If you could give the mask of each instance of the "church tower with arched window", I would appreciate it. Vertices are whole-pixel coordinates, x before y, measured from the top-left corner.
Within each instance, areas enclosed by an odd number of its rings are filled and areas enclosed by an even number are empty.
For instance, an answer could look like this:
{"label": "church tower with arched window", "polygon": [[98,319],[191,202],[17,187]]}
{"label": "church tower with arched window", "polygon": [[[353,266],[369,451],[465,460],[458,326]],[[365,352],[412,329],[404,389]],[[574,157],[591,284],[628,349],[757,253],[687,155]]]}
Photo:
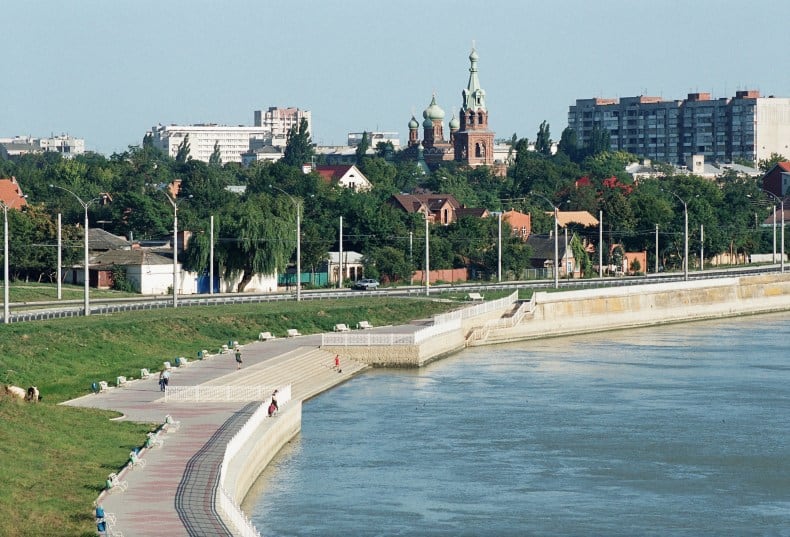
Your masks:
{"label": "church tower with arched window", "polygon": [[480,86],[477,67],[478,55],[474,47],[469,56],[470,64],[468,85],[462,92],[463,103],[460,112],[460,126],[453,136],[455,160],[473,167],[493,164],[494,134],[488,127],[488,113],[485,101],[485,92]]}

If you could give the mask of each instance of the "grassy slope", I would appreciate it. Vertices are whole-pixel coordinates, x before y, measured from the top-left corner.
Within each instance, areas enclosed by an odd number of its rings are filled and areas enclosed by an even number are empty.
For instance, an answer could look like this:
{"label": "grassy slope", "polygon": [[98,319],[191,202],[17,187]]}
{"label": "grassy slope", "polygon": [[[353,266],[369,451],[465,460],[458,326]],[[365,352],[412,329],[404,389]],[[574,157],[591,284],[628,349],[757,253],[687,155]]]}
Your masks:
{"label": "grassy slope", "polygon": [[459,305],[418,299],[354,299],[272,303],[251,305],[186,308],[5,325],[0,326],[0,382],[22,386],[37,385],[45,398],[42,404],[31,405],[0,397],[0,536],[70,536],[95,535],[91,507],[108,473],[120,469],[132,447],[141,444],[152,425],[108,421],[112,413],[57,406],[59,402],[88,392],[92,381],[114,379],[116,375],[139,376],[139,368],[158,369],[163,361],[180,355],[194,357],[199,349],[215,350],[230,339],[248,343],[262,330],[284,335],[287,328],[297,328],[304,334],[328,331],[338,322],[354,325],[361,319],[376,325],[399,324],[451,309]]}

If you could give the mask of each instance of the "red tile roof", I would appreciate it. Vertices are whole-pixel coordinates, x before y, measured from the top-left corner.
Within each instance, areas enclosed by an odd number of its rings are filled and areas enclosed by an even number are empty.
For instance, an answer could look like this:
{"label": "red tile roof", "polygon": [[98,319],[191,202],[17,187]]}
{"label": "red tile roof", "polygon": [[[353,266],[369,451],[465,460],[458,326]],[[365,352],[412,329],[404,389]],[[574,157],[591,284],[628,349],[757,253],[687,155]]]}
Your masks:
{"label": "red tile roof", "polygon": [[8,207],[11,208],[18,209],[27,205],[26,199],[24,198],[20,187],[15,178],[15,177],[0,179],[0,201]]}

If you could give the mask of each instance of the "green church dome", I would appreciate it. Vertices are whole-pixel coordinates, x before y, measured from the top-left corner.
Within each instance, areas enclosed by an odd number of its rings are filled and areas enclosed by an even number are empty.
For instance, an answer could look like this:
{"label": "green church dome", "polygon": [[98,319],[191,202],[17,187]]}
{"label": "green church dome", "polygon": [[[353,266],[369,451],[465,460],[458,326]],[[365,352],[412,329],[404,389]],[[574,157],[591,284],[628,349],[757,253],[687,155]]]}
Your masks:
{"label": "green church dome", "polygon": [[419,128],[419,124],[413,115],[410,121],[409,120],[408,126],[410,130],[414,130]]}
{"label": "green church dome", "polygon": [[435,120],[443,120],[445,116],[444,110],[436,104],[436,99],[434,95],[431,102],[429,106],[425,111],[423,115],[426,119]]}

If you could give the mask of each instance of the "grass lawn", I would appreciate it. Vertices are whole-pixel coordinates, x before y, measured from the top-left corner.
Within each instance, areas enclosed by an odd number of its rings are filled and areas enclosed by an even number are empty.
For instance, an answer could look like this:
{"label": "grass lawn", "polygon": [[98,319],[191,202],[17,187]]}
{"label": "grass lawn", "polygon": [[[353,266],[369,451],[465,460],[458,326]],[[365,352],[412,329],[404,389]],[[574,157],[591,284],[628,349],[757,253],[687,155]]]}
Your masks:
{"label": "grass lawn", "polygon": [[0,536],[81,536],[96,535],[91,505],[101,490],[108,473],[121,469],[133,447],[143,445],[145,433],[158,425],[108,421],[114,413],[60,406],[56,404],[89,392],[91,383],[120,376],[137,377],[142,366],[156,371],[163,361],[179,356],[195,357],[199,349],[215,350],[230,339],[245,343],[256,339],[261,330],[284,336],[288,328],[295,328],[304,334],[331,331],[336,322],[354,325],[364,319],[375,325],[401,324],[459,307],[459,302],[407,298],[367,297],[320,301],[285,302],[156,310],[4,325],[0,325],[0,382],[25,387],[36,384],[45,399],[36,406],[0,396]]}

